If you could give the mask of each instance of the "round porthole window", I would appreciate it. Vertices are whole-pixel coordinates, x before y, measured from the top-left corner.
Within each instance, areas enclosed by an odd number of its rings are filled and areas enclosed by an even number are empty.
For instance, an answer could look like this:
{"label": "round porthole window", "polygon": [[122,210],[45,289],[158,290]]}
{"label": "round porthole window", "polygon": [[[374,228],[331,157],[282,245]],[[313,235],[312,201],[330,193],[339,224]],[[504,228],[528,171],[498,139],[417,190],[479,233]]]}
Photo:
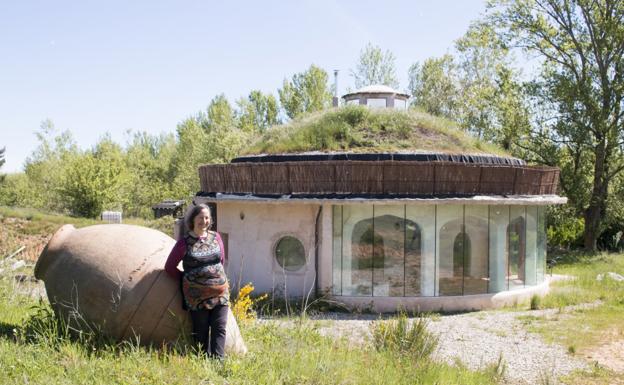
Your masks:
{"label": "round porthole window", "polygon": [[306,262],[303,244],[296,238],[292,236],[284,236],[278,240],[275,250],[275,256],[278,263],[282,268],[288,271],[296,271],[302,268]]}

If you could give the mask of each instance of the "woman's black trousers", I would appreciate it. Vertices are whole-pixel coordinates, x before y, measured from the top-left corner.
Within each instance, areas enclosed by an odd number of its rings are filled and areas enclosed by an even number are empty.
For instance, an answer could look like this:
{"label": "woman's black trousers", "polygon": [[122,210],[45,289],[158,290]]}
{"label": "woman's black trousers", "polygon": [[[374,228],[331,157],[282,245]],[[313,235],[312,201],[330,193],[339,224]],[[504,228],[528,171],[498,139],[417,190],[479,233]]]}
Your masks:
{"label": "woman's black trousers", "polygon": [[228,313],[228,306],[218,305],[210,310],[203,310],[191,311],[193,327],[193,336],[196,343],[210,356],[216,358],[223,358],[225,345],[226,331],[226,325]]}

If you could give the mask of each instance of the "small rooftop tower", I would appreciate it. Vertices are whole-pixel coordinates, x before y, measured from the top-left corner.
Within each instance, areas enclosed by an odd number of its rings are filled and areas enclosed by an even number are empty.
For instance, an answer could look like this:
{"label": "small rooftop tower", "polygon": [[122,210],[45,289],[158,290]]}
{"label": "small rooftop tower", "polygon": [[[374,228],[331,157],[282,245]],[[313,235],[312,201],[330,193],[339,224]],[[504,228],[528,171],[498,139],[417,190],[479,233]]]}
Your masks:
{"label": "small rooftop tower", "polygon": [[371,107],[380,107],[393,108],[403,110],[407,109],[407,102],[410,96],[410,95],[400,92],[386,85],[371,85],[359,89],[354,92],[343,95],[342,97],[346,105],[365,105]]}

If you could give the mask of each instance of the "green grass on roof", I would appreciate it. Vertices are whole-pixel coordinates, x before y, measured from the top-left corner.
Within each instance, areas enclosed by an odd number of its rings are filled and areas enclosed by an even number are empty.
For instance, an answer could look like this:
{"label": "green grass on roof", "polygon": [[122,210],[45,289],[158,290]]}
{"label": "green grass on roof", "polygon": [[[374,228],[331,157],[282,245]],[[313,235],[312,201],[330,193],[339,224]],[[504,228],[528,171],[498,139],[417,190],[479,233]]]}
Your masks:
{"label": "green grass on roof", "polygon": [[497,146],[479,141],[460,130],[453,122],[418,111],[400,111],[389,109],[372,109],[362,106],[345,106],[307,115],[301,118],[295,119],[286,124],[272,127],[265,132],[243,155],[258,154],[276,154],[314,151],[327,152],[353,152],[358,153],[373,152],[410,152],[479,153],[509,156],[506,152]]}

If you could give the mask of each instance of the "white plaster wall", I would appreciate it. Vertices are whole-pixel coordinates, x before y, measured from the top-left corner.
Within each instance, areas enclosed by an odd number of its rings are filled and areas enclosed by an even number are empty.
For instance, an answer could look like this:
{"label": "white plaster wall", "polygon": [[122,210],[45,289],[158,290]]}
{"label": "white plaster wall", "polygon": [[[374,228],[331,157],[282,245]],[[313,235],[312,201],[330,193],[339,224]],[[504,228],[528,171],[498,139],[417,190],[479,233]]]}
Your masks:
{"label": "white plaster wall", "polygon": [[[228,263],[226,268],[230,283],[234,291],[250,281],[255,286],[255,293],[271,293],[293,297],[300,297],[314,294],[315,268],[315,220],[319,209],[318,205],[291,204],[269,205],[262,202],[217,202],[218,231],[227,234]],[[286,235],[294,236],[302,242],[306,256],[306,266],[295,272],[284,271],[273,256],[277,240]],[[331,264],[331,252],[329,260]]]}
{"label": "white plaster wall", "polygon": [[319,259],[318,274],[320,294],[327,293],[331,293],[333,274],[332,270],[333,266],[332,235],[332,204],[323,204],[320,221],[321,221],[320,234],[322,235],[320,240],[319,251]]}

